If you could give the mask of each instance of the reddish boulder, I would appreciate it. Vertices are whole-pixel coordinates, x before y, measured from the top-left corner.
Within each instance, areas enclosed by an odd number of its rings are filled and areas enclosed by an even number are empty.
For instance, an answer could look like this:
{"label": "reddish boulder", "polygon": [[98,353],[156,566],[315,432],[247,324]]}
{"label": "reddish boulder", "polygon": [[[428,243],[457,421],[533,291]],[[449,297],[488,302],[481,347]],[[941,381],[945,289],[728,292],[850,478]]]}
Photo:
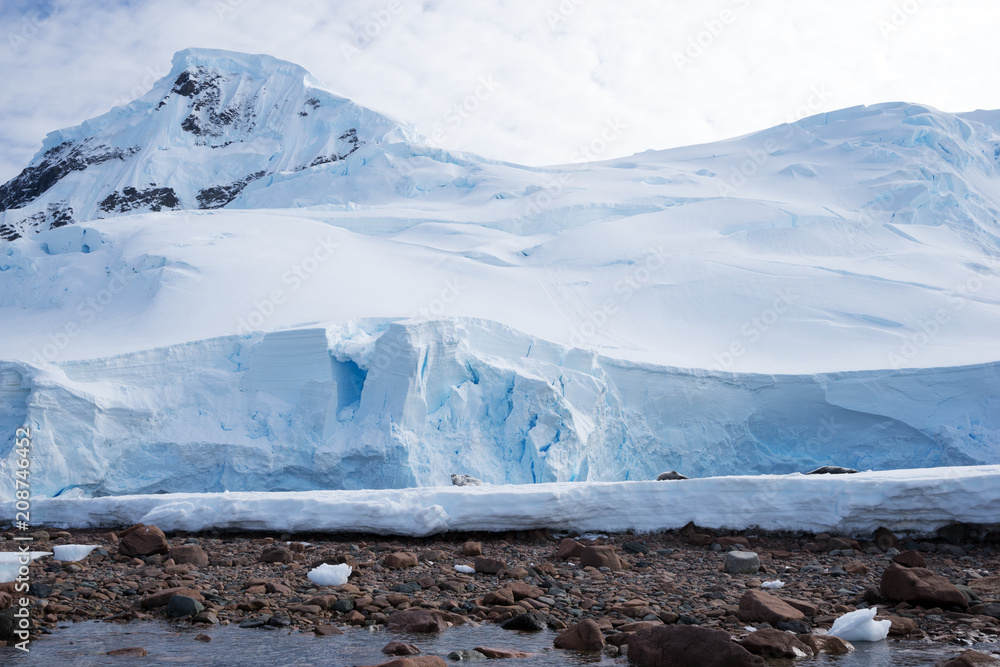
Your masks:
{"label": "reddish boulder", "polygon": [[418,558],[415,554],[407,552],[397,552],[386,555],[383,561],[383,566],[392,569],[398,569],[414,567],[418,564]]}
{"label": "reddish boulder", "polygon": [[899,542],[898,538],[890,531],[884,527],[880,527],[875,531],[874,538],[875,543],[882,551],[886,551],[897,546]]}
{"label": "reddish boulder", "polygon": [[888,634],[891,636],[907,636],[914,632],[918,629],[918,624],[914,619],[906,617],[891,615],[881,615],[875,620],[889,620],[891,623]]}
{"label": "reddish boulder", "polygon": [[482,545],[480,542],[468,541],[461,545],[460,549],[463,555],[469,557],[479,556],[482,555]]}
{"label": "reddish boulder", "polygon": [[614,547],[609,545],[585,547],[580,556],[580,562],[581,566],[608,567],[614,571],[618,571],[622,569],[621,563],[617,555]]}
{"label": "reddish boulder", "polygon": [[912,567],[927,568],[927,562],[919,552],[914,550],[910,550],[897,554],[892,557],[892,561],[905,567]]}
{"label": "reddish boulder", "polygon": [[765,622],[775,625],[780,622],[792,620],[801,621],[805,620],[805,614],[801,611],[782,599],[759,590],[748,590],[741,599],[739,605],[738,616],[742,621],[751,623],[760,622]]}
{"label": "reddish boulder", "polygon": [[516,602],[526,598],[535,599],[544,595],[544,591],[539,587],[521,582],[513,581],[506,585],[506,588],[510,589]]}
{"label": "reddish boulder", "polygon": [[812,657],[814,653],[813,649],[799,640],[793,635],[784,631],[771,628],[766,628],[751,633],[744,639],[738,643],[751,653],[767,658],[793,658]]}
{"label": "reddish boulder", "polygon": [[10,608],[13,604],[13,596],[6,592],[0,592],[0,610]]}
{"label": "reddish boulder", "polygon": [[577,624],[572,626],[557,636],[553,643],[556,648],[579,651],[600,651],[605,645],[605,640],[602,631],[596,622],[590,619],[586,619]]}
{"label": "reddish boulder", "polygon": [[498,560],[481,557],[476,557],[474,560],[474,568],[477,573],[496,574],[506,569],[506,564],[503,562]]}
{"label": "reddish boulder", "polygon": [[209,566],[209,557],[202,547],[192,544],[182,545],[172,548],[169,553],[170,558],[174,560],[176,564],[188,564],[200,568]]}
{"label": "reddish boulder", "polygon": [[840,655],[846,654],[854,650],[854,646],[845,640],[835,636],[823,635],[800,634],[796,637],[817,655],[821,654]]}
{"label": "reddish boulder", "polygon": [[643,630],[631,636],[628,643],[628,655],[630,663],[639,667],[660,667],[667,664],[673,667],[763,667],[765,663],[762,658],[751,653],[733,642],[728,632],[689,625],[669,625]]}
{"label": "reddish boulder", "polygon": [[375,667],[448,667],[448,664],[441,658],[437,656],[415,656],[401,658],[374,666]]}
{"label": "reddish boulder", "polygon": [[119,537],[118,549],[120,554],[130,557],[140,557],[168,553],[171,548],[162,530],[153,525],[136,524],[122,533]]}
{"label": "reddish boulder", "polygon": [[144,657],[148,655],[148,653],[146,649],[142,647],[130,647],[126,648],[116,649],[107,652],[107,655],[115,657]]}
{"label": "reddish boulder", "polygon": [[498,605],[507,606],[513,606],[515,602],[513,592],[509,589],[503,589],[496,591],[487,593],[483,598],[483,606],[494,606]]}
{"label": "reddish boulder", "polygon": [[393,641],[382,648],[381,652],[387,655],[398,656],[411,656],[421,653],[420,649],[415,645],[397,641]]}
{"label": "reddish boulder", "polygon": [[442,614],[433,612],[429,610],[420,608],[413,608],[392,613],[387,620],[387,625],[390,630],[403,632],[424,633],[432,633],[441,632],[449,626]]}
{"label": "reddish boulder", "polygon": [[571,558],[580,557],[586,547],[581,543],[570,538],[565,538],[560,543],[556,555],[558,559],[566,560]]}
{"label": "reddish boulder", "polygon": [[199,602],[203,602],[204,598],[199,591],[193,589],[182,587],[176,587],[163,590],[152,594],[145,597],[140,600],[140,606],[144,609],[151,609],[166,606],[174,595],[179,595],[191,598]]}
{"label": "reddish boulder", "polygon": [[715,538],[714,542],[720,545],[724,549],[731,546],[741,546],[748,550],[750,546],[746,537],[738,536],[724,536],[722,537]]}
{"label": "reddish boulder", "polygon": [[944,577],[924,568],[907,568],[894,563],[883,572],[880,585],[882,593],[888,600],[903,601],[928,607],[948,607],[953,605],[964,609],[968,607],[968,602],[964,594]]}
{"label": "reddish boulder", "polygon": [[282,546],[276,546],[263,551],[260,557],[260,562],[267,563],[290,563],[294,561],[294,552],[289,548]]}
{"label": "reddish boulder", "polygon": [[968,650],[953,659],[936,662],[934,667],[995,667],[1000,666],[1000,661],[990,655],[972,650]]}

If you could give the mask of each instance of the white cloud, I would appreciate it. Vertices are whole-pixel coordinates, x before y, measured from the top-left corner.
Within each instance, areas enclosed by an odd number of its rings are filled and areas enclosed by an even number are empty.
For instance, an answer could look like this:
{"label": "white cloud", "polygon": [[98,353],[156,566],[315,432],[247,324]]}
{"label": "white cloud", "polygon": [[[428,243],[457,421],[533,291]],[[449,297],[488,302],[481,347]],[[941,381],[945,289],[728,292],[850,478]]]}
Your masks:
{"label": "white cloud", "polygon": [[[83,121],[147,90],[156,76],[167,73],[172,52],[192,46],[263,52],[301,64],[336,91],[364,105],[413,123],[424,135],[442,129],[442,145],[528,165],[567,162],[614,118],[628,126],[602,157],[714,140],[749,132],[781,122],[808,103],[817,86],[828,92],[815,111],[895,100],[919,102],[950,111],[1000,107],[1000,87],[991,80],[992,44],[1000,8],[990,1],[902,0],[716,0],[701,2],[621,0],[615,4],[590,0],[423,0],[357,0],[349,2],[238,0],[124,1],[116,4],[58,0],[51,17],[37,22],[33,3],[15,3],[0,11],[5,33],[0,48],[0,181],[11,177],[27,164],[46,132]],[[500,86],[456,127],[445,115],[474,92],[482,76],[492,77]]]}

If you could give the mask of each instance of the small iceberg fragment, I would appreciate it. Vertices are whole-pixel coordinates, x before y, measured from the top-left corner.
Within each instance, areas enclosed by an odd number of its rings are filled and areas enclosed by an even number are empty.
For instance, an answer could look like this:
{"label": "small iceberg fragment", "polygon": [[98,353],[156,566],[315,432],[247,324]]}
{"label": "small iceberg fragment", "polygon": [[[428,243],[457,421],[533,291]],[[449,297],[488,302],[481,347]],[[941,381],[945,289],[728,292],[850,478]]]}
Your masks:
{"label": "small iceberg fragment", "polygon": [[835,636],[849,642],[866,641],[880,641],[887,637],[891,624],[890,620],[873,621],[878,609],[873,608],[863,609],[845,614],[837,619],[827,634],[831,636]]}
{"label": "small iceberg fragment", "polygon": [[785,582],[778,580],[771,581],[766,581],[761,584],[761,588],[770,589],[778,589],[782,588],[785,584]]}
{"label": "small iceberg fragment", "polygon": [[52,555],[52,552],[38,551],[33,551],[25,552],[16,551],[12,552],[0,552],[0,583],[14,582],[20,574],[20,569],[22,566],[26,567],[31,561],[46,556]]}
{"label": "small iceberg fragment", "polygon": [[53,547],[53,559],[59,561],[79,561],[85,558],[94,550],[99,548],[99,545],[57,545]]}
{"label": "small iceberg fragment", "polygon": [[352,570],[351,566],[344,564],[323,564],[318,567],[310,571],[307,576],[312,582],[320,586],[339,586],[347,583]]}
{"label": "small iceberg fragment", "polygon": [[474,574],[475,570],[473,567],[465,565],[455,565],[454,568],[457,572],[468,574]]}

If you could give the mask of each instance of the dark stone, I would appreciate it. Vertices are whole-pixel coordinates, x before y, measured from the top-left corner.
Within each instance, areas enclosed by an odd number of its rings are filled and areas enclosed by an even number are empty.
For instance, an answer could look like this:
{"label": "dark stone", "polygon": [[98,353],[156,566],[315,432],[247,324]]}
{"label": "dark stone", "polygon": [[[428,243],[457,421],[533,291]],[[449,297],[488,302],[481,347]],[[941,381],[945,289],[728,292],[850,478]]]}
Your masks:
{"label": "dark stone", "polygon": [[669,625],[639,631],[630,638],[628,644],[628,657],[630,663],[639,667],[660,667],[668,665],[672,667],[763,667],[765,663],[762,658],[753,655],[744,648],[734,643],[727,631],[680,625]]}
{"label": "dark stone", "polygon": [[656,479],[658,481],[687,480],[689,478],[675,471],[671,471],[665,472],[659,474]]}
{"label": "dark stone", "polygon": [[52,595],[54,589],[52,586],[39,582],[34,582],[29,585],[28,594],[37,598],[46,598]]}
{"label": "dark stone", "polygon": [[536,612],[531,612],[517,615],[500,624],[502,629],[534,632],[546,630],[547,624],[543,614]]}
{"label": "dark stone", "polygon": [[849,468],[837,466],[823,466],[806,473],[807,475],[824,474],[854,474],[860,472],[856,470]]}
{"label": "dark stone", "polygon": [[345,613],[349,612],[354,609],[354,603],[350,600],[338,600],[331,605],[331,609],[340,613]]}
{"label": "dark stone", "polygon": [[622,548],[625,552],[636,554],[644,554],[649,552],[649,549],[646,543],[638,541],[631,541],[624,544]]}
{"label": "dark stone", "polygon": [[115,192],[109,195],[99,203],[101,211],[123,213],[139,209],[147,208],[154,212],[158,212],[165,208],[172,209],[179,207],[179,201],[173,189],[169,187],[151,187],[143,190],[139,190],[132,186],[128,186],[119,192]]}
{"label": "dark stone", "polygon": [[395,585],[391,587],[391,591],[408,594],[416,593],[422,590],[420,584],[415,581]]}
{"label": "dark stone", "polygon": [[193,598],[181,595],[173,595],[170,599],[166,606],[166,612],[167,616],[174,618],[184,617],[196,615],[204,610],[204,606],[198,601]]}
{"label": "dark stone", "polygon": [[802,621],[797,621],[792,620],[788,621],[782,621],[777,623],[776,628],[781,631],[790,632],[797,634],[809,634],[812,630],[808,624]]}

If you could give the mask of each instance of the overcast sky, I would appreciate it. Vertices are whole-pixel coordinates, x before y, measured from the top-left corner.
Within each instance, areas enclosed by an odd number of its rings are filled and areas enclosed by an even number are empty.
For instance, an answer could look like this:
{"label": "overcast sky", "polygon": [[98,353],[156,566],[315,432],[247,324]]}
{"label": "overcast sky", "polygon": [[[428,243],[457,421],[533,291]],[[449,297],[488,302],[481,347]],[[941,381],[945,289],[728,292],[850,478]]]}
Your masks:
{"label": "overcast sky", "polygon": [[[0,183],[25,167],[47,132],[78,123],[141,95],[169,70],[172,53],[186,47],[210,47],[269,54],[303,65],[334,91],[411,124],[428,137],[439,129],[440,144],[498,159],[535,165],[564,163],[611,124],[620,129],[602,157],[616,157],[649,149],[691,144],[740,135],[813,113],[860,104],[904,100],[953,111],[1000,107],[995,33],[1000,26],[1000,4],[992,0],[563,0],[282,0],[102,0],[1,0],[0,13]],[[455,122],[456,106],[470,109]]]}

